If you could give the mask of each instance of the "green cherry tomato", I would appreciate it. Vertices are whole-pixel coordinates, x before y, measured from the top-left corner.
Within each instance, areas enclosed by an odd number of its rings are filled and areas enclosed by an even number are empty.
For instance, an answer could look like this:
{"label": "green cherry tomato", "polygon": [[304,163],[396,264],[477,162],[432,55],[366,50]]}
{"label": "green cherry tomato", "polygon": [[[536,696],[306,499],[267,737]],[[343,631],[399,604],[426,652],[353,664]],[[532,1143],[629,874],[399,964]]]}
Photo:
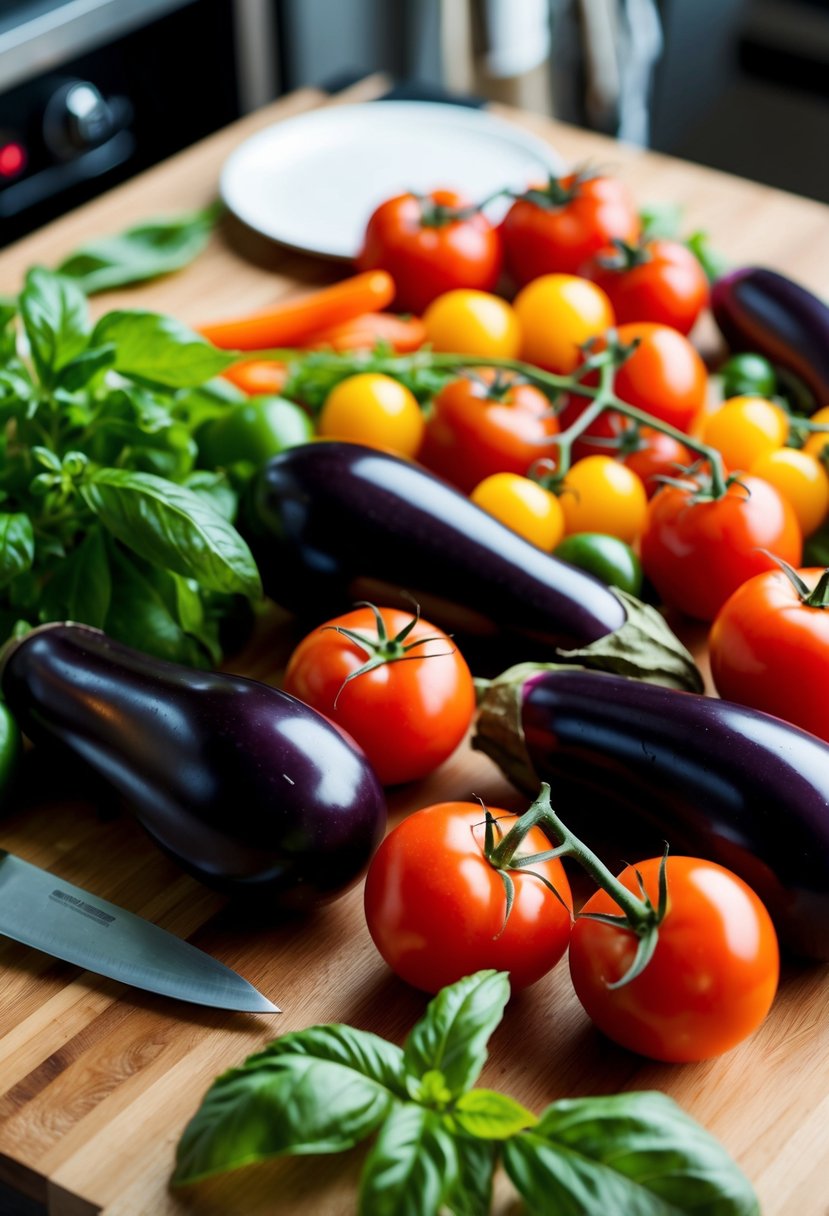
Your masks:
{"label": "green cherry tomato", "polygon": [[764,356],[754,353],[743,353],[731,357],[719,368],[719,374],[722,379],[723,394],[725,399],[738,396],[749,395],[770,398],[777,393],[777,377],[773,366]]}
{"label": "green cherry tomato", "polygon": [[258,467],[286,448],[309,441],[313,436],[313,425],[307,414],[295,403],[277,396],[259,396],[229,407],[228,411],[208,424],[198,434],[200,464],[212,468],[225,468],[243,463]]}
{"label": "green cherry tomato", "polygon": [[3,702],[0,702],[0,802],[3,797],[14,776],[22,751],[21,735],[16,723],[10,712]]}
{"label": "green cherry tomato", "polygon": [[615,536],[594,532],[576,532],[566,537],[554,550],[554,556],[591,573],[607,585],[617,587],[633,595],[640,596],[642,587],[643,575],[640,559],[629,545]]}

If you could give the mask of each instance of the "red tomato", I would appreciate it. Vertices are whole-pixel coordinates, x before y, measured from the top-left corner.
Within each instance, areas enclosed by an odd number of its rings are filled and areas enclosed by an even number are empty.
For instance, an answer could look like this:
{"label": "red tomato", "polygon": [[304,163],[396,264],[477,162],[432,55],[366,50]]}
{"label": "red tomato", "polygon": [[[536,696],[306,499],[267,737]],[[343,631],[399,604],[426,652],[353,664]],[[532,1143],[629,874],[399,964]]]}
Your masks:
{"label": "red tomato", "polygon": [[[515,900],[505,924],[506,898],[502,877],[484,856],[484,812],[477,802],[450,802],[427,807],[406,818],[387,836],[370,863],[365,886],[365,912],[369,931],[381,955],[396,974],[415,987],[432,993],[474,971],[490,968],[509,971],[513,990],[532,984],[549,971],[563,955],[570,935],[572,903],[568,880],[557,858],[532,867],[555,886],[568,908],[536,877],[527,872],[514,871]],[[537,827],[526,835],[519,856],[550,850],[550,842]],[[518,817],[497,809],[492,812],[505,834]]]}
{"label": "red tomato", "polygon": [[829,616],[826,606],[818,606],[826,597],[822,594],[812,606],[807,599],[825,573],[821,568],[798,569],[797,576],[806,585],[800,589],[780,568],[759,574],[742,584],[725,603],[714,620],[709,639],[712,675],[718,692],[725,698],[771,713],[815,734],[829,742],[829,700],[825,694],[829,681]]}
{"label": "red tomato", "polygon": [[641,556],[644,569],[663,601],[690,616],[711,621],[731,594],[752,576],[775,566],[769,552],[796,566],[800,564],[803,541],[794,511],[773,486],[755,476],[747,475],[730,484],[725,495],[718,499],[695,499],[696,483],[691,479],[684,487],[664,486],[651,500],[641,543]]}
{"label": "red tomato", "polygon": [[619,179],[603,176],[585,177],[574,174],[557,179],[551,178],[546,186],[533,187],[513,203],[501,224],[506,267],[519,286],[547,273],[562,272],[575,274],[587,259],[617,238],[627,241],[636,241],[641,228],[635,204],[626,186]]}
{"label": "red tomato", "polygon": [[425,197],[407,193],[384,201],[369,218],[362,249],[357,258],[357,266],[363,270],[382,268],[392,276],[396,285],[395,304],[397,310],[421,313],[432,300],[445,292],[458,288],[471,288],[489,292],[496,286],[502,266],[502,246],[499,234],[486,217],[471,207],[463,197],[451,191],[438,190]]}
{"label": "red tomato", "polygon": [[549,400],[541,390],[524,382],[514,374],[485,368],[448,383],[435,397],[426,427],[425,437],[418,460],[469,494],[481,481],[495,473],[508,472],[524,475],[533,463],[542,456],[555,457],[555,447],[549,440],[558,433],[558,422]]}
{"label": "red tomato", "polygon": [[645,426],[638,428],[637,441],[638,445],[623,456],[623,463],[640,477],[644,485],[648,498],[652,497],[661,486],[659,479],[666,476],[675,477],[692,464],[694,457],[690,449],[673,437],[650,427]]}
{"label": "red tomato", "polygon": [[688,334],[708,301],[709,291],[707,278],[698,259],[684,244],[673,240],[656,239],[636,246],[619,243],[614,247],[601,251],[582,266],[580,273],[602,287],[610,298],[618,323],[644,321],[669,325],[684,334]]}
{"label": "red tomato", "polygon": [[[289,659],[284,681],[284,690],[321,712],[345,729],[362,747],[383,784],[394,784],[423,777],[440,765],[457,747],[468,729],[475,707],[474,685],[467,664],[449,637],[430,623],[408,613],[388,608],[378,609],[382,632],[371,606],[365,606],[338,617],[315,629],[302,640]],[[389,656],[387,660],[356,675],[378,651]]]}
{"label": "red tomato", "polygon": [[614,391],[620,399],[681,430],[688,431],[705,404],[707,387],[707,372],[702,359],[688,340],[674,329],[664,325],[644,322],[620,325],[617,331],[619,341],[626,346],[637,344],[636,349],[616,372]]}
{"label": "red tomato", "polygon": [[[579,917],[573,928],[569,956],[571,976],[578,998],[591,1019],[607,1036],[628,1049],[659,1061],[682,1062],[706,1059],[731,1049],[758,1028],[772,1004],[778,982],[779,956],[776,934],[764,905],[742,880],[716,863],[673,855],[667,861],[668,907],[652,959],[635,979],[616,989],[608,986],[621,978],[632,964],[638,939],[629,930]],[[641,873],[646,891],[655,906],[658,900],[659,857],[625,869],[619,877],[623,885],[638,895],[637,870]],[[586,902],[582,912],[618,914],[619,908],[610,895],[600,890]]]}

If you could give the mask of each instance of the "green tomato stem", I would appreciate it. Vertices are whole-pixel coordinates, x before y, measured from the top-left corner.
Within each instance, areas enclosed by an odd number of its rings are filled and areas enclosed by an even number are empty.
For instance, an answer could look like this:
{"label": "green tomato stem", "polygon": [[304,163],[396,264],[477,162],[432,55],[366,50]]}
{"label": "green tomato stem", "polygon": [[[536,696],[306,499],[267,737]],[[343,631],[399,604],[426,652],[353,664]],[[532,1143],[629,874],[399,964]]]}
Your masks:
{"label": "green tomato stem", "polygon": [[658,913],[649,900],[638,897],[621,883],[604,864],[560,819],[551,805],[549,784],[542,783],[539,793],[531,806],[492,851],[488,859],[496,868],[509,869],[517,850],[532,827],[540,826],[551,839],[558,842],[551,855],[571,857],[581,865],[599,886],[611,896],[623,912],[629,928],[640,936],[652,931],[658,923]]}

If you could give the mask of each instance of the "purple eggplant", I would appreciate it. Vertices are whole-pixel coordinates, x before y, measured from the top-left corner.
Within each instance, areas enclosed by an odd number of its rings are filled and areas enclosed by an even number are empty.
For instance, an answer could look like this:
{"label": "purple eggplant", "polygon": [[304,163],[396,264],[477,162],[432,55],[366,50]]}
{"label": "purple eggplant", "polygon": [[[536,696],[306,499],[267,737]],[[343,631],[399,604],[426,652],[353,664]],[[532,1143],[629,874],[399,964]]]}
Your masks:
{"label": "purple eggplant", "polygon": [[549,782],[553,806],[575,832],[597,842],[609,825],[616,836],[622,823],[630,833],[643,835],[656,855],[666,839],[674,853],[684,852],[714,860],[741,876],[765,902],[785,945],[797,954],[829,960],[829,745],[775,717],[723,700],[659,687],[607,674],[523,665],[490,684],[483,701],[473,746],[489,754],[517,786],[534,797],[541,781]]}
{"label": "purple eggplant", "polygon": [[475,661],[493,663],[496,671],[510,660],[559,656],[561,650],[592,649],[576,661],[618,668],[619,662],[681,686],[698,686],[699,675],[690,657],[657,614],[627,596],[615,593],[593,576],[540,550],[492,517],[443,480],[414,463],[362,445],[326,441],[291,448],[267,463],[254,487],[245,533],[258,563],[266,593],[290,611],[318,619],[352,607],[359,599],[411,608],[416,601],[427,618],[473,643],[484,639]]}
{"label": "purple eggplant", "polygon": [[762,268],[743,268],[731,272],[714,282],[711,295],[711,308],[716,321],[731,350],[735,352],[753,351],[763,355],[776,365],[793,373],[805,384],[814,397],[815,408],[829,402],[829,307],[809,291],[775,271]]}
{"label": "purple eggplant", "polygon": [[0,679],[3,696],[25,734],[40,748],[57,745],[88,766],[122,796],[155,842],[197,878],[236,897],[248,897],[259,906],[300,910],[337,896],[359,877],[383,835],[387,814],[382,789],[362,752],[326,718],[284,692],[254,680],[218,673],[209,673],[159,660],[116,642],[97,630],[82,625],[54,624],[37,629],[7,650]]}

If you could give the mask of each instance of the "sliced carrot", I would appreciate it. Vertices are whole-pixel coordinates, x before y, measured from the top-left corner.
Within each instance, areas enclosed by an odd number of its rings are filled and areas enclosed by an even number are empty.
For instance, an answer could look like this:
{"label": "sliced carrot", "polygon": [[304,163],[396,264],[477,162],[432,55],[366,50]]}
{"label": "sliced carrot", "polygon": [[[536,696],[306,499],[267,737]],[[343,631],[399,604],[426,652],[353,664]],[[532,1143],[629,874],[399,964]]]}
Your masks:
{"label": "sliced carrot", "polygon": [[303,344],[308,347],[327,347],[337,351],[369,349],[381,342],[386,343],[397,353],[408,353],[418,349],[426,342],[426,330],[422,319],[414,316],[404,317],[385,312],[372,312],[356,317],[310,335]]}
{"label": "sliced carrot", "polygon": [[248,360],[231,365],[222,376],[249,395],[279,394],[287,380],[287,369],[284,363],[267,360]]}
{"label": "sliced carrot", "polygon": [[230,320],[203,325],[199,330],[203,337],[221,349],[252,350],[294,346],[304,342],[309,335],[367,313],[381,311],[391,303],[395,292],[394,280],[383,270],[372,270],[361,273],[311,293],[278,301],[270,308]]}

